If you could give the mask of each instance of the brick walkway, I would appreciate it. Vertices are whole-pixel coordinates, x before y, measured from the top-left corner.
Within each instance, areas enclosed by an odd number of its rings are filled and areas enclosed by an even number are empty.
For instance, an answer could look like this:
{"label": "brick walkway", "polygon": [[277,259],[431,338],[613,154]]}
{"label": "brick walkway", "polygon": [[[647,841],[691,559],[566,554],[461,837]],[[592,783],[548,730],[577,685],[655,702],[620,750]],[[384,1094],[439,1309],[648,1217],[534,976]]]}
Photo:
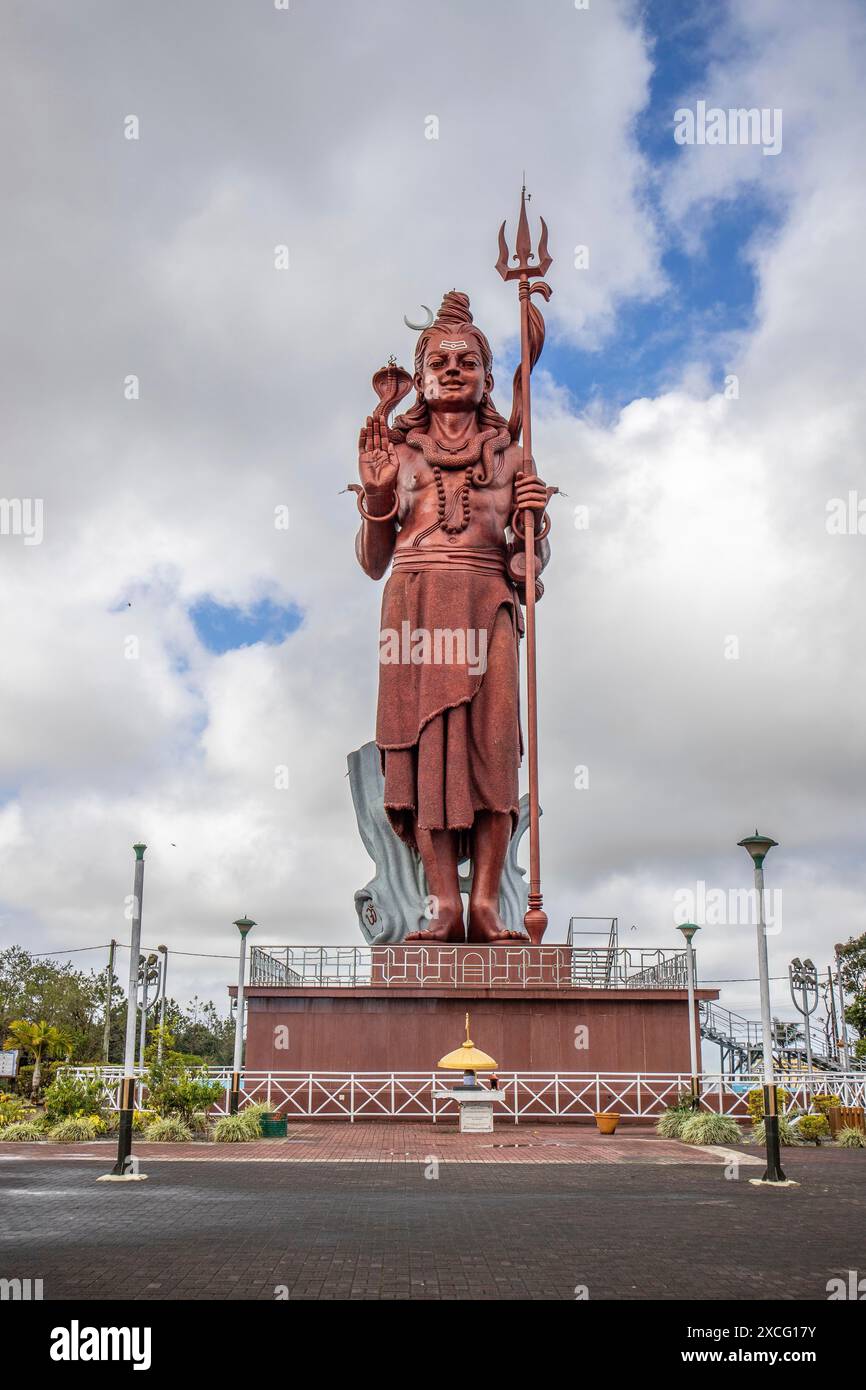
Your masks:
{"label": "brick walkway", "polygon": [[[45,1299],[340,1300],[573,1300],[580,1289],[592,1300],[827,1300],[827,1281],[855,1269],[866,1275],[866,1153],[811,1149],[785,1152],[786,1167],[802,1186],[770,1191],[749,1185],[750,1167],[736,1178],[709,1155],[675,1163],[657,1162],[450,1162],[301,1162],[289,1173],[281,1162],[149,1162],[147,1183],[120,1186],[95,1182],[99,1164],[71,1156],[63,1160],[55,1148],[37,1160],[21,1157],[0,1163],[0,1278],[42,1278]],[[220,1325],[210,1322],[205,1335],[219,1337]]]}
{"label": "brick walkway", "polygon": [[[332,1163],[418,1163],[429,1154],[446,1163],[589,1164],[716,1164],[724,1161],[719,1155],[659,1138],[651,1127],[628,1129],[615,1136],[600,1136],[594,1129],[582,1126],[498,1126],[492,1134],[461,1135],[453,1125],[393,1122],[344,1124],[338,1123],[292,1125],[287,1140],[266,1140],[243,1144],[151,1144],[135,1141],[133,1151],[144,1164],[157,1158],[161,1161]],[[90,1158],[111,1167],[117,1141],[98,1141],[79,1145],[35,1144],[0,1144],[0,1161],[22,1156],[36,1161]]]}

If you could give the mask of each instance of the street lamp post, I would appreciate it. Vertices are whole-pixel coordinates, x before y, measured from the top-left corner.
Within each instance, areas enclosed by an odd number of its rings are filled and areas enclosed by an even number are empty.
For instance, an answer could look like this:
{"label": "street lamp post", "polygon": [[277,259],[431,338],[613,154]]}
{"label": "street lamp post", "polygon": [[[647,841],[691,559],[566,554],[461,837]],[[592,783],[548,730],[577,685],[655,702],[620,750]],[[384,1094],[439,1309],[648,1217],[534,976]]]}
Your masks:
{"label": "street lamp post", "polygon": [[785,1175],[781,1167],[778,1119],[778,1099],[774,1076],[772,1024],[770,1010],[769,974],[764,905],[764,889],[763,866],[766,855],[778,843],[768,837],[760,835],[756,829],[755,834],[744,838],[737,845],[746,849],[753,860],[758,920],[757,931],[763,1052],[764,1106],[764,1120],[767,1160],[763,1182],[786,1182]]}
{"label": "street lamp post", "polygon": [[693,1109],[697,1109],[700,1103],[700,1085],[697,1055],[697,1044],[695,1028],[695,966],[692,942],[694,935],[700,928],[696,924],[686,923],[677,927],[686,940],[689,1033],[691,1079],[691,1101]]}
{"label": "street lamp post", "polygon": [[137,842],[133,847],[135,855],[134,890],[133,894],[124,1065],[124,1075],[121,1086],[117,1160],[110,1176],[125,1178],[144,1176],[134,1173],[131,1159],[133,1114],[135,1094],[136,1004],[140,949],[145,845]]}
{"label": "street lamp post", "polygon": [[239,930],[241,940],[240,944],[236,1020],[232,1080],[230,1095],[230,1113],[235,1114],[239,1110],[240,1087],[240,1079],[243,1055],[244,989],[245,981],[246,939],[249,932],[256,924],[245,916],[233,923]]}

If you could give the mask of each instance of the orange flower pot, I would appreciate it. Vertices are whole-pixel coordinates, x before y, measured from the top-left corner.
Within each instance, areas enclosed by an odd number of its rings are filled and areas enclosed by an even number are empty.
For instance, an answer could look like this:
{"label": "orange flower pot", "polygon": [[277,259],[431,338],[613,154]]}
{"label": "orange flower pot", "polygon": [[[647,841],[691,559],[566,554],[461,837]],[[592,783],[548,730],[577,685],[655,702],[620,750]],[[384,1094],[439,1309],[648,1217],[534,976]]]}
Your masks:
{"label": "orange flower pot", "polygon": [[615,1133],[620,1116],[618,1112],[604,1112],[594,1114],[598,1130],[603,1135],[611,1135]]}

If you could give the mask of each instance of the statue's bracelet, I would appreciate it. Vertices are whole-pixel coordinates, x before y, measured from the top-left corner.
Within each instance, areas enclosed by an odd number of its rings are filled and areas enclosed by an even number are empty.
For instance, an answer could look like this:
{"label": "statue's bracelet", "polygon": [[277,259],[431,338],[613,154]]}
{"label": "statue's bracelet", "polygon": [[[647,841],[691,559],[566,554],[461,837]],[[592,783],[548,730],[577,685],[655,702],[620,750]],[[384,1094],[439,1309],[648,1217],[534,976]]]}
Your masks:
{"label": "statue's bracelet", "polygon": [[[511,519],[511,527],[514,534],[521,542],[525,539],[525,526],[522,514],[524,508],[516,508]],[[542,514],[539,528],[535,533],[534,539],[536,543],[546,537],[550,530],[551,524],[549,513],[545,510]]]}
{"label": "statue's bracelet", "polygon": [[384,522],[392,520],[398,511],[399,501],[395,493],[393,506],[387,513],[380,515],[374,515],[367,512],[363,500],[365,496],[364,490],[358,484],[349,484],[350,489],[356,493],[356,500],[359,512],[365,521],[372,522]]}

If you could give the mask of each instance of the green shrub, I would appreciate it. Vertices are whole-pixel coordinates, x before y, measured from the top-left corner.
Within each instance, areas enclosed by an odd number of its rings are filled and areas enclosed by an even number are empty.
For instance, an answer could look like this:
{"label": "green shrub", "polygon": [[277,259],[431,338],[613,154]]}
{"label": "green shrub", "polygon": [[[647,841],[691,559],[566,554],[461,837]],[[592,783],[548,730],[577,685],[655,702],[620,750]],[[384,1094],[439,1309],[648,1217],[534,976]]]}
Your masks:
{"label": "green shrub", "polygon": [[207,1113],[199,1111],[194,1113],[190,1122],[189,1127],[194,1135],[205,1135],[209,1133],[210,1127],[210,1121]]}
{"label": "green shrub", "polygon": [[[142,1133],[156,1117],[155,1113],[147,1110],[133,1110],[132,1128],[134,1133]],[[110,1110],[103,1116],[107,1132],[115,1133],[119,1130],[121,1112],[117,1110]]]}
{"label": "green shrub", "polygon": [[[866,1147],[866,1137],[857,1127],[847,1126],[839,1130],[836,1137],[836,1143],[842,1147],[851,1148],[862,1148]],[[0,1138],[7,1138],[6,1134],[0,1134]]]}
{"label": "green shrub", "polygon": [[680,1112],[693,1113],[695,1107],[693,1103],[693,1097],[691,1089],[681,1089],[678,1093],[676,1100],[671,1104],[669,1108]]}
{"label": "green shrub", "polygon": [[192,1130],[176,1116],[164,1116],[154,1121],[147,1126],[144,1132],[144,1140],[152,1142],[189,1142],[192,1138]]}
{"label": "green shrub", "polygon": [[49,1137],[59,1143],[72,1143],[88,1141],[93,1139],[106,1132],[105,1122],[98,1116],[73,1116],[60,1121],[49,1130]]}
{"label": "green shrub", "polygon": [[31,1122],[21,1121],[5,1125],[0,1131],[0,1142],[35,1142],[45,1138],[44,1126]]}
{"label": "green shrub", "polygon": [[[793,1118],[780,1114],[778,1120],[779,1144],[785,1146],[795,1146],[801,1142],[797,1127]],[[752,1142],[763,1147],[766,1143],[765,1127],[763,1119],[754,1126],[750,1138]]]}
{"label": "green shrub", "polygon": [[[32,1091],[32,1085],[35,1066],[31,1063],[19,1067],[15,1085],[17,1092],[23,1096],[30,1096]],[[41,1066],[41,1081],[40,1090],[52,1083],[58,1068],[65,1064],[60,1060],[47,1061],[43,1058]]]}
{"label": "green shrub", "polygon": [[812,1104],[819,1115],[826,1115],[830,1109],[841,1105],[841,1097],[835,1094],[827,1093],[817,1093],[812,1096]]}
{"label": "green shrub", "polygon": [[12,1092],[0,1092],[0,1128],[7,1125],[21,1122],[25,1120],[30,1120],[34,1113],[34,1108],[31,1102],[24,1097]]}
{"label": "green shrub", "polygon": [[683,1143],[695,1145],[728,1145],[738,1143],[741,1139],[739,1126],[731,1117],[710,1111],[700,1111],[687,1117],[681,1128],[679,1137]]}
{"label": "green shrub", "polygon": [[274,1104],[269,1104],[262,1102],[252,1102],[242,1107],[241,1113],[248,1117],[258,1125],[260,1125],[262,1116],[275,1114],[278,1107]]}
{"label": "green shrub", "polygon": [[666,1109],[659,1118],[655,1126],[657,1134],[666,1139],[679,1139],[683,1126],[694,1113],[690,1107],[686,1110],[673,1106]]}
{"label": "green shrub", "polygon": [[45,1109],[50,1119],[54,1121],[75,1117],[100,1116],[107,1105],[103,1085],[97,1076],[80,1078],[63,1071],[44,1092]]}
{"label": "green shrub", "polygon": [[186,1065],[181,1054],[171,1050],[172,1036],[165,1031],[163,1035],[165,1048],[162,1060],[156,1057],[154,1048],[149,1049],[149,1067],[145,1077],[149,1108],[162,1116],[176,1115],[187,1125],[191,1125],[194,1114],[199,1111],[206,1111],[223,1093],[223,1083],[209,1079],[204,1067],[194,1069]]}
{"label": "green shrub", "polygon": [[223,1116],[217,1121],[213,1131],[214,1142],[249,1142],[261,1138],[261,1133],[258,1114],[251,1115],[247,1109],[234,1115]]}
{"label": "green shrub", "polygon": [[[753,1124],[757,1125],[764,1117],[764,1100],[763,1087],[757,1087],[748,1092],[746,1098],[749,1114]],[[777,1087],[777,1102],[780,1115],[786,1109],[791,1097],[791,1092],[782,1087]]]}
{"label": "green shrub", "polygon": [[824,1114],[811,1115],[805,1114],[799,1117],[796,1124],[796,1128],[801,1141],[819,1143],[821,1138],[830,1134],[829,1121]]}

